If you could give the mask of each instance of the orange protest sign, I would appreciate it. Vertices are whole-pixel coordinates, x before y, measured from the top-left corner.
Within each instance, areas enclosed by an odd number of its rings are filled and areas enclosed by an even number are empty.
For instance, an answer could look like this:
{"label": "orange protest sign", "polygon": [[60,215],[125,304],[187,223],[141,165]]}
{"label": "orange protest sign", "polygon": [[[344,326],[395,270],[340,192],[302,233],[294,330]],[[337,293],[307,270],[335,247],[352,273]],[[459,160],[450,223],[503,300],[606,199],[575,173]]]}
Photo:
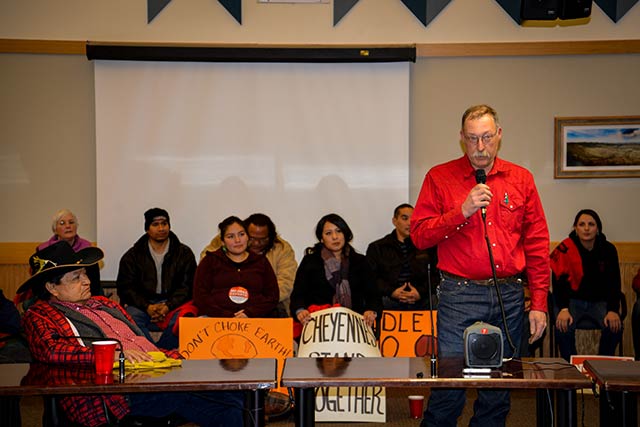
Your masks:
{"label": "orange protest sign", "polygon": [[[228,359],[251,358],[277,358],[278,366],[282,368],[287,357],[293,357],[293,330],[291,318],[268,319],[264,318],[209,318],[205,317],[197,318],[181,317],[179,328],[179,352],[186,359]],[[282,372],[278,373],[278,384]]]}
{"label": "orange protest sign", "polygon": [[292,318],[269,319],[261,318],[210,318],[204,317],[194,318],[182,317],[180,321],[179,352],[186,359],[205,359],[252,358],[256,357],[284,359],[293,355]]}
{"label": "orange protest sign", "polygon": [[431,318],[430,311],[383,311],[381,319],[380,350],[383,357],[422,357],[430,355],[432,351],[437,352],[437,335],[436,331],[437,321],[437,312],[433,311],[433,336],[432,338]]}

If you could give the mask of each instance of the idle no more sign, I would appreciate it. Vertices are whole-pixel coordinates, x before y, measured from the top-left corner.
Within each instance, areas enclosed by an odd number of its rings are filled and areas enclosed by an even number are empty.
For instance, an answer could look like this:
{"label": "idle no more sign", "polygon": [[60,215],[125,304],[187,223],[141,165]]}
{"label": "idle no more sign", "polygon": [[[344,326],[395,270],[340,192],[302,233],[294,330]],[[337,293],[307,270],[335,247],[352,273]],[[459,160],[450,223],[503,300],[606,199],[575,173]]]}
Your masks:
{"label": "idle no more sign", "polygon": [[[334,307],[312,313],[309,322],[303,327],[297,357],[307,357],[328,358],[317,360],[318,368],[327,376],[337,376],[348,367],[351,357],[379,357],[380,353],[373,330],[365,324],[363,316],[349,309],[341,307]],[[384,387],[316,387],[316,407],[315,420],[322,422],[332,421],[353,422],[386,422],[386,403]]]}
{"label": "idle no more sign", "polygon": [[[426,310],[422,311],[383,311],[381,322],[380,345],[380,351],[384,357],[426,357],[437,353],[437,311],[430,312]],[[433,327],[430,323],[433,318]]]}

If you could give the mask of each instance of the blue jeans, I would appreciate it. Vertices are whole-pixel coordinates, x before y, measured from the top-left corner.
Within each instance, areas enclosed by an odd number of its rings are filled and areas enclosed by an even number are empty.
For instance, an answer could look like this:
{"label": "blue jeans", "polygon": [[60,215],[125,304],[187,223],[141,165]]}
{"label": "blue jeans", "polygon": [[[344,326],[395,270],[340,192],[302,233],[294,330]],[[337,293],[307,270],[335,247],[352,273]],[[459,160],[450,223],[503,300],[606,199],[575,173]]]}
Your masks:
{"label": "blue jeans", "polygon": [[239,391],[214,391],[210,392],[190,393],[133,393],[128,396],[131,411],[129,415],[138,416],[164,417],[174,414],[178,415],[187,420],[195,423],[202,427],[214,427],[243,426],[244,394]]}
{"label": "blue jeans", "polygon": [[[521,337],[524,309],[524,296],[522,284],[518,281],[500,285],[500,289],[509,331],[516,350],[515,355],[508,343],[496,290],[493,286],[485,286],[474,284],[473,282],[452,280],[444,277],[439,286],[439,299],[437,324],[439,357],[464,357],[464,346],[463,335],[466,328],[478,321],[482,321],[501,328],[503,335],[504,357],[516,357]],[[432,389],[421,426],[448,426],[455,427],[466,402],[465,389]],[[492,390],[479,389],[477,399],[474,404],[474,414],[470,422],[470,426],[503,426],[510,409],[510,391],[491,389]]]}
{"label": "blue jeans", "polygon": [[[153,322],[147,312],[133,306],[129,305],[126,308],[127,313],[132,317],[136,324],[142,331],[147,339],[155,344],[159,347],[165,349],[176,349],[179,345],[179,340],[177,336],[173,334],[173,329],[178,317],[177,313],[171,318],[166,329],[163,331]],[[157,342],[153,340],[150,334],[150,331],[158,332],[162,331],[161,336]]]}
{"label": "blue jeans", "polygon": [[[559,329],[555,328],[556,341],[560,351],[561,357],[569,361],[571,355],[577,354],[575,338],[575,333],[576,329],[601,329],[601,336],[599,344],[598,354],[603,355],[614,355],[616,348],[622,337],[622,330],[616,333],[612,332],[609,328],[604,326],[604,318],[607,313],[607,303],[604,301],[599,301],[593,302],[575,299],[570,299],[569,304],[569,312],[573,318],[573,322],[568,328],[567,332],[561,332]],[[554,309],[556,317],[560,309],[556,306]]]}

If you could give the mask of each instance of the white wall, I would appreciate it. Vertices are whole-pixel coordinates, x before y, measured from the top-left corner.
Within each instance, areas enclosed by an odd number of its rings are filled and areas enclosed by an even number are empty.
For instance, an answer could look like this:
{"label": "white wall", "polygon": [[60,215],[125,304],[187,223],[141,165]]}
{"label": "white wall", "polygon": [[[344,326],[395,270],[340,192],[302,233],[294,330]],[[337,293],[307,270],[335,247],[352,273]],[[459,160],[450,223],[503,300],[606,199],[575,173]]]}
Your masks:
{"label": "white wall", "polygon": [[479,103],[488,103],[498,111],[503,129],[502,147],[499,156],[524,166],[533,172],[543,203],[549,224],[551,240],[559,241],[569,233],[575,215],[581,208],[594,208],[603,219],[603,229],[608,238],[615,241],[640,241],[640,224],[637,213],[640,209],[640,178],[592,179],[554,179],[554,116],[597,116],[640,115],[640,87],[636,70],[640,70],[640,55],[621,56],[604,55],[599,56],[562,56],[527,58],[444,58],[419,60],[413,70],[413,79],[411,113],[411,198],[415,201],[424,173],[432,166],[462,154],[458,143],[461,115],[468,106]]}

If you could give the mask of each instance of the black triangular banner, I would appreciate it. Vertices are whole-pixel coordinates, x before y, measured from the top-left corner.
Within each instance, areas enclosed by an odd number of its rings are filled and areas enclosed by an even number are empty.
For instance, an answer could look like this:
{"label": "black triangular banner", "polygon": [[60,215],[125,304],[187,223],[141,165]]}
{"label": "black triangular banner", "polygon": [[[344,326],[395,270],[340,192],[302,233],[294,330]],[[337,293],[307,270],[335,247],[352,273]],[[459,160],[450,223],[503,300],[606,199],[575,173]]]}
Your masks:
{"label": "black triangular banner", "polygon": [[421,21],[424,26],[427,26],[442,10],[451,0],[401,0],[408,9]]}
{"label": "black triangular banner", "polygon": [[173,0],[147,0],[147,16],[148,14],[147,23],[149,24],[168,4]]}
{"label": "black triangular banner", "polygon": [[426,18],[427,12],[427,0],[401,0],[408,9],[426,26],[427,24]]}
{"label": "black triangular banner", "polygon": [[236,20],[240,24],[242,24],[241,13],[241,0],[217,0]]}
{"label": "black triangular banner", "polygon": [[617,23],[639,0],[595,0],[595,2],[613,21]]}
{"label": "black triangular banner", "polygon": [[339,21],[348,13],[359,0],[334,0],[333,21],[333,26],[336,26]]}

